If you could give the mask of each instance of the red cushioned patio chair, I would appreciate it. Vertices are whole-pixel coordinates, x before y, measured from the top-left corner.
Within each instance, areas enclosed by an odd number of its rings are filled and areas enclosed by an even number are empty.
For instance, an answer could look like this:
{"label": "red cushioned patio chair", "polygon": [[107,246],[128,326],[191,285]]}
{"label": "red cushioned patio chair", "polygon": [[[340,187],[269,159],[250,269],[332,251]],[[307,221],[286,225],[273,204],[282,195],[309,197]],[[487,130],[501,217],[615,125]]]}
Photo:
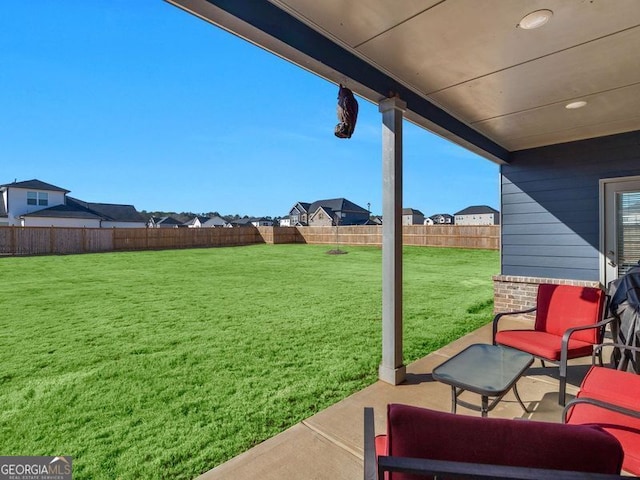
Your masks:
{"label": "red cushioned patio chair", "polygon": [[[615,318],[603,319],[606,309],[607,297],[604,291],[598,288],[583,287],[567,285],[540,284],[538,288],[536,306],[526,310],[496,314],[493,323],[493,343],[511,347],[529,353],[542,360],[544,367],[544,361],[559,364],[559,404],[565,406],[567,370],[568,359],[590,356],[596,344],[601,343],[605,326]],[[535,311],[535,320],[533,329],[519,330],[498,330],[498,322],[506,315],[524,314]]]}
{"label": "red cushioned patio chair", "polygon": [[599,427],[580,425],[494,418],[485,418],[441,412],[409,405],[391,404],[387,407],[387,434],[374,436],[374,409],[367,407],[364,412],[365,429],[364,480],[418,480],[426,478],[488,478],[574,480],[580,478],[599,479],[624,478],[619,476],[623,458],[622,448],[616,438]]}
{"label": "red cushioned patio chair", "polygon": [[[622,468],[626,471],[635,475],[640,475],[640,376],[634,371],[624,371],[596,365],[594,353],[592,361],[592,366],[582,381],[577,397],[568,403],[563,412],[563,419],[565,423],[576,425],[597,425],[618,439],[624,451],[624,459]],[[631,351],[640,352],[640,348],[621,344],[611,344],[598,345],[597,350],[605,346],[613,346],[625,351]]]}

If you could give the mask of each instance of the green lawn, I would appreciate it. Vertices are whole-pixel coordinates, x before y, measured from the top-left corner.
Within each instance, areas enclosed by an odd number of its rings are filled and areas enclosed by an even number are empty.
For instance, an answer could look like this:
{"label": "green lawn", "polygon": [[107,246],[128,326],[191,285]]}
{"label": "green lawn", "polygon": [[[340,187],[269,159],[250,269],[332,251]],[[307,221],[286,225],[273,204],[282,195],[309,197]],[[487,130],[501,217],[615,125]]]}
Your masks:
{"label": "green lawn", "polygon": [[[246,247],[0,259],[3,282],[0,295],[0,455],[73,455],[75,479],[128,479],[151,478],[190,479],[375,381],[380,357],[381,281],[381,249],[369,247],[347,247],[348,255],[326,255],[331,246],[285,245],[262,245]],[[405,249],[405,358],[408,363],[491,320],[493,274],[499,273],[498,251],[411,247]]]}

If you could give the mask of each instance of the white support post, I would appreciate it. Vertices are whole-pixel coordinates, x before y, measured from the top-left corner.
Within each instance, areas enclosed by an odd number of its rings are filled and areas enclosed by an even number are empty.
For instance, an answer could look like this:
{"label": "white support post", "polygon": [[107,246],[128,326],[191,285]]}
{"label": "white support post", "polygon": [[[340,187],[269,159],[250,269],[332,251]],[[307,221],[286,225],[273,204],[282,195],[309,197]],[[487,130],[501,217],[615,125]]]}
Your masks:
{"label": "white support post", "polygon": [[406,375],[406,368],[403,363],[402,280],[402,161],[403,157],[402,146],[403,135],[402,130],[403,113],[407,104],[398,98],[392,97],[379,102],[379,110],[382,114],[383,198],[383,221],[382,225],[383,239],[382,255],[383,259],[382,278],[383,297],[382,302],[382,360],[379,370],[379,379],[394,385],[404,382]]}

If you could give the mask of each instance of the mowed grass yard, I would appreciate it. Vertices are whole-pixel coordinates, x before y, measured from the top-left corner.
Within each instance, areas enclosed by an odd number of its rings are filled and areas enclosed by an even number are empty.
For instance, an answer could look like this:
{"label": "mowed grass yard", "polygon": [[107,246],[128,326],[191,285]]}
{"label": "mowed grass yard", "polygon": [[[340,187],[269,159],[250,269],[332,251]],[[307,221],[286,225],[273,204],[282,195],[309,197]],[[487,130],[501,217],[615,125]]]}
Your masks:
{"label": "mowed grass yard", "polygon": [[[73,455],[75,479],[190,479],[376,381],[381,349],[381,249],[370,247],[346,247],[347,255],[326,255],[331,246],[287,245],[259,245],[246,247],[0,259],[3,283],[0,292],[0,455]],[[492,275],[499,272],[499,255],[497,251],[410,247],[405,248],[405,360],[410,362],[490,321],[492,309]]]}

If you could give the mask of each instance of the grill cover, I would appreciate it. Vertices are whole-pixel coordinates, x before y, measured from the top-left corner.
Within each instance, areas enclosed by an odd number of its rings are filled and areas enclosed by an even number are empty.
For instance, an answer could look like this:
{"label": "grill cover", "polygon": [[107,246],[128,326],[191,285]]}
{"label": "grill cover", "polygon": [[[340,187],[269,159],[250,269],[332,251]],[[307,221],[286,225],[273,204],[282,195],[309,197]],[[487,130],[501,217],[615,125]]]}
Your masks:
{"label": "grill cover", "polygon": [[[608,290],[611,300],[609,308],[611,315],[617,318],[617,322],[612,323],[612,334],[616,343],[633,346],[640,346],[640,266],[630,268],[624,276],[609,283]],[[619,369],[627,370],[630,363],[636,373],[640,372],[640,356],[639,352],[626,351],[622,352],[614,351],[613,358]]]}

